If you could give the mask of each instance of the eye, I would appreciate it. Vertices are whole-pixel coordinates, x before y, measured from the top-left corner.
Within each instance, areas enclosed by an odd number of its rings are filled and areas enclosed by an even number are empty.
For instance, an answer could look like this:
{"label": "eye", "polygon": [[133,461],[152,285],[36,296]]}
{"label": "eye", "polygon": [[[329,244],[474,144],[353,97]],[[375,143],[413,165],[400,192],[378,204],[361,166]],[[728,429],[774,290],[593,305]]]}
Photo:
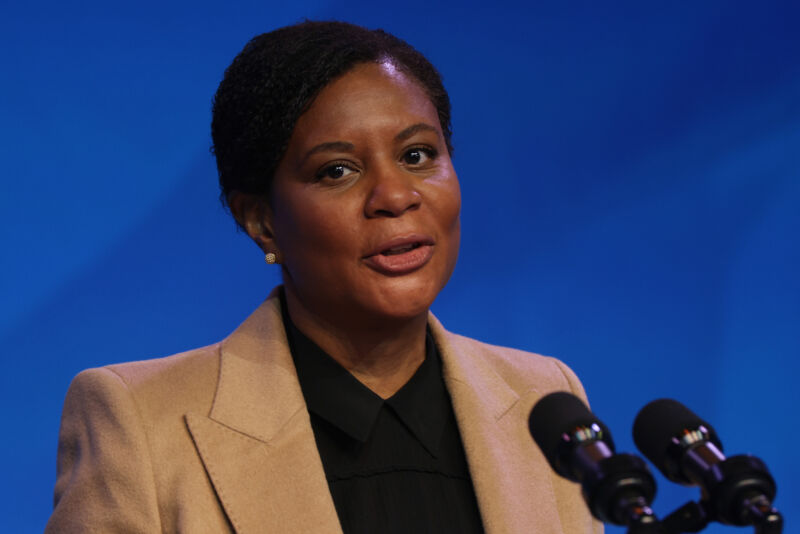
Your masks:
{"label": "eye", "polygon": [[408,150],[404,153],[401,159],[405,164],[415,166],[423,165],[436,156],[435,151],[428,148],[416,147]]}
{"label": "eye", "polygon": [[356,171],[347,164],[338,162],[336,162],[321,168],[316,175],[317,180],[327,179],[334,180],[338,180],[356,172]]}

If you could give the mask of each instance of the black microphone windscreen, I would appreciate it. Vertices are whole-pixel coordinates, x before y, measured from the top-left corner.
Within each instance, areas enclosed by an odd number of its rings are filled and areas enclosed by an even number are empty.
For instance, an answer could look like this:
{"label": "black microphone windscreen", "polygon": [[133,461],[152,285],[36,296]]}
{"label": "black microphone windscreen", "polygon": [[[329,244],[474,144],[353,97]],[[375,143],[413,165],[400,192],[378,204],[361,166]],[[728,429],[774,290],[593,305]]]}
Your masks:
{"label": "black microphone windscreen", "polygon": [[682,436],[686,430],[694,430],[703,425],[708,431],[710,440],[722,451],[722,446],[710,424],[703,420],[679,402],[671,399],[658,399],[649,403],[641,409],[635,420],[633,428],[633,439],[638,449],[655,465],[662,471],[666,470],[665,464],[673,438]]}
{"label": "black microphone windscreen", "polygon": [[603,440],[613,453],[614,446],[607,428],[588,408],[579,398],[567,392],[555,392],[547,395],[538,401],[532,410],[529,419],[529,428],[533,438],[551,465],[558,471],[555,466],[558,462],[559,448],[563,434],[568,433],[579,427],[597,424],[602,430]]}

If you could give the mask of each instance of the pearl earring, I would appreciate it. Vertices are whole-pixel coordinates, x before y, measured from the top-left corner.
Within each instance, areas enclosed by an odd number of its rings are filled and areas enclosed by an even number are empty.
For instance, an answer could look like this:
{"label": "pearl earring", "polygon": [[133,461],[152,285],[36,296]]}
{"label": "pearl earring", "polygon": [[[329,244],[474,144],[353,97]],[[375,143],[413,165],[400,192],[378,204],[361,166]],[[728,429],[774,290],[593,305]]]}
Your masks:
{"label": "pearl earring", "polygon": [[278,263],[277,262],[277,257],[275,253],[271,252],[265,254],[265,262],[270,265]]}

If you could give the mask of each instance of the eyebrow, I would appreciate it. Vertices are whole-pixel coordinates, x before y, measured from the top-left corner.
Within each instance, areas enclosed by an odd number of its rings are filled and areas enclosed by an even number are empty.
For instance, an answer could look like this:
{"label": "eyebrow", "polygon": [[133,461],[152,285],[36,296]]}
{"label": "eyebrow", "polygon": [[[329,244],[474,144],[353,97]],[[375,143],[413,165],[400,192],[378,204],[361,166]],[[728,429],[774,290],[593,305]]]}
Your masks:
{"label": "eyebrow", "polygon": [[315,146],[307,152],[303,158],[303,163],[311,156],[320,152],[329,151],[352,152],[355,148],[352,143],[341,141],[337,141],[333,142],[326,142]]}
{"label": "eyebrow", "polygon": [[423,131],[428,131],[433,132],[438,134],[438,129],[431,125],[426,123],[417,123],[405,129],[399,133],[395,137],[395,142],[404,141],[408,139],[417,133]]}
{"label": "eyebrow", "polygon": [[[319,144],[310,149],[303,157],[303,163],[313,155],[322,152],[328,151],[351,152],[355,151],[355,147],[352,143],[341,141],[336,141],[332,142],[327,142]],[[438,129],[431,125],[426,123],[417,123],[406,128],[397,134],[394,139],[397,142],[405,141],[416,134],[422,131],[426,131],[433,132],[438,134]]]}

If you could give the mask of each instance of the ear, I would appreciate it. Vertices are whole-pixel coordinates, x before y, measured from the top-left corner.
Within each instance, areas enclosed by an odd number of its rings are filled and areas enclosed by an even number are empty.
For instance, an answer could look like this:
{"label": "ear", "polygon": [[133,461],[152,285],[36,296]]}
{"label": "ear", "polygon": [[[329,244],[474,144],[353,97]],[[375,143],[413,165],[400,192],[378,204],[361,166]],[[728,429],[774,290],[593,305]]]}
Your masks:
{"label": "ear", "polygon": [[268,201],[264,197],[233,191],[228,199],[228,204],[234,217],[238,223],[261,249],[265,253],[271,252],[279,255],[272,229],[272,213]]}

